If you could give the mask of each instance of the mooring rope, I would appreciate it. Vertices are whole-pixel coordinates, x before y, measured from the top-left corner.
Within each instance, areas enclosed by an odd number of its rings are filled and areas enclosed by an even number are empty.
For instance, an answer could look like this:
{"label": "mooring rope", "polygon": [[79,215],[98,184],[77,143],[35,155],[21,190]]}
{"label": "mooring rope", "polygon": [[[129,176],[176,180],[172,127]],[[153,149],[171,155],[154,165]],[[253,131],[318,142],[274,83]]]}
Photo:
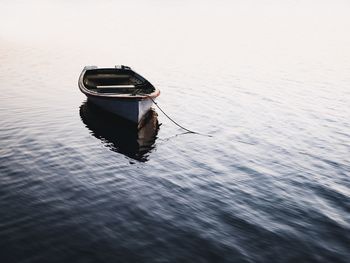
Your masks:
{"label": "mooring rope", "polygon": [[171,118],[158,104],[151,96],[148,96],[158,108],[164,115],[176,125],[189,133],[196,134],[209,137],[213,137],[213,136],[208,134],[204,134],[190,130],[184,127]]}

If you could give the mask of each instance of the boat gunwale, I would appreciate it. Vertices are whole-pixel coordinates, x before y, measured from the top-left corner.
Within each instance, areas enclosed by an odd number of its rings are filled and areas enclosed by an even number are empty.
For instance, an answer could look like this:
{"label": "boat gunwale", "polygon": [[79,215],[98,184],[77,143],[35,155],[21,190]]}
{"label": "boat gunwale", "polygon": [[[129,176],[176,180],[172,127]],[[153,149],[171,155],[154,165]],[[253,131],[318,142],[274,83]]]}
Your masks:
{"label": "boat gunwale", "polygon": [[[112,69],[110,68],[89,68],[85,67],[80,75],[78,82],[79,90],[80,88],[81,92],[88,96],[100,97],[102,98],[111,99],[132,100],[136,100],[141,101],[139,100],[153,99],[159,96],[160,94],[160,90],[156,88],[146,80],[146,81],[156,90],[151,93],[146,95],[132,95],[128,94],[128,95],[123,94],[103,93],[98,93],[90,90],[86,88],[83,82],[83,77],[84,79],[85,74],[88,70],[103,69]],[[139,74],[130,69],[133,72],[137,75],[139,75]]]}

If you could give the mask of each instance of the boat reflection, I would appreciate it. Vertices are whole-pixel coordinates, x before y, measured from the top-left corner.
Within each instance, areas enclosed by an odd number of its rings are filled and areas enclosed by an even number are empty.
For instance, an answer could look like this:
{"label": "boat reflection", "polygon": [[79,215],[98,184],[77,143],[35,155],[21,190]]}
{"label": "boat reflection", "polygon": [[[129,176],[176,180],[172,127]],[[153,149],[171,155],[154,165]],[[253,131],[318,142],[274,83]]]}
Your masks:
{"label": "boat reflection", "polygon": [[105,111],[88,101],[85,101],[80,107],[80,116],[83,122],[90,131],[92,135],[99,139],[111,150],[125,155],[133,159],[143,162],[147,161],[149,157],[149,153],[154,147],[154,145],[159,128],[157,114],[154,110],[150,110],[146,117],[138,129],[136,124]]}

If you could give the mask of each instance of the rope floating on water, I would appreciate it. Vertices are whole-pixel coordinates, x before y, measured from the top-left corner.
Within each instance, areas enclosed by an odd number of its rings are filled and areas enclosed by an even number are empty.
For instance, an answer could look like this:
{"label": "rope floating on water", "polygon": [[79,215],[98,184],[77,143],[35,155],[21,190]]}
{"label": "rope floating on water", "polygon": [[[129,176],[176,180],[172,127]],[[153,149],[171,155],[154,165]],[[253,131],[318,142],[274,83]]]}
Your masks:
{"label": "rope floating on water", "polygon": [[176,125],[182,129],[188,132],[189,133],[196,134],[209,137],[213,137],[212,135],[204,134],[190,130],[184,127],[171,118],[169,115],[164,112],[164,111],[152,97],[148,96],[158,108],[164,115]]}

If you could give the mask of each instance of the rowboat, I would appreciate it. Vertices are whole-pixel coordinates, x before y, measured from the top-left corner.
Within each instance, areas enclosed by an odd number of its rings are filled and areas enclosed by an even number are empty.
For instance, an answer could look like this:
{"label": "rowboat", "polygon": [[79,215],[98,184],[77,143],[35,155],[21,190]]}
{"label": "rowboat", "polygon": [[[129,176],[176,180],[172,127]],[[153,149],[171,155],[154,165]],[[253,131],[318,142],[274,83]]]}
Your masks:
{"label": "rowboat", "polygon": [[139,124],[152,106],[155,98],[159,96],[160,91],[142,76],[133,71],[130,67],[121,65],[114,68],[99,68],[95,66],[86,66],[80,75],[78,83],[80,91],[87,96],[88,100],[105,110],[117,115],[130,121]]}

